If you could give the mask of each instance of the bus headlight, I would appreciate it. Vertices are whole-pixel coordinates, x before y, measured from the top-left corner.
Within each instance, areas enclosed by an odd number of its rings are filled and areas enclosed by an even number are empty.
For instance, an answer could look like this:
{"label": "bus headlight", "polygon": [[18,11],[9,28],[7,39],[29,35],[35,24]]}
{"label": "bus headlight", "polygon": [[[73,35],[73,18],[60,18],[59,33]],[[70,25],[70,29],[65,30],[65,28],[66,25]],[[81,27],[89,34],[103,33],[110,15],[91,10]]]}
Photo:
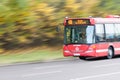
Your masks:
{"label": "bus headlight", "polygon": [[63,51],[66,53],[70,53],[70,51],[68,50]]}

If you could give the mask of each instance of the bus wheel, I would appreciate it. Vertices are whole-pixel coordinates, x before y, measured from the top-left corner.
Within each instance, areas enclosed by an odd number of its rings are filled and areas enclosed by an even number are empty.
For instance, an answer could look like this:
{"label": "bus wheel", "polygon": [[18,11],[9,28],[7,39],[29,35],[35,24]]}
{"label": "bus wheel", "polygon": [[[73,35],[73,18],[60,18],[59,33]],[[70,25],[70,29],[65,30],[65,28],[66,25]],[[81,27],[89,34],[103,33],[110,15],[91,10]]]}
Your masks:
{"label": "bus wheel", "polygon": [[110,59],[112,58],[114,53],[112,47],[109,47],[108,49],[108,53],[107,58]]}
{"label": "bus wheel", "polygon": [[79,55],[79,59],[86,60],[86,57],[80,56]]}

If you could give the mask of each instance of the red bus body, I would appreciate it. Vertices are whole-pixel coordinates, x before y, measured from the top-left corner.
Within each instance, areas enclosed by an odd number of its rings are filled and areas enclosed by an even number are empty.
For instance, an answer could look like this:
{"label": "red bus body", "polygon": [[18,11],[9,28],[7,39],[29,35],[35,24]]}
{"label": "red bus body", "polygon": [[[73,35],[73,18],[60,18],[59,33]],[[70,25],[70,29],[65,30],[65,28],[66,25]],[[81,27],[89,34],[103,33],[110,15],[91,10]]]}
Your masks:
{"label": "red bus body", "polygon": [[[108,56],[108,49],[111,48],[113,53],[115,54],[112,56],[119,55],[120,53],[120,41],[118,40],[116,41],[107,41],[97,42],[90,44],[64,44],[63,49],[63,55],[66,57],[70,56],[79,57],[99,57]],[[77,22],[80,23],[79,25],[92,25],[95,27],[94,25],[99,24],[105,25],[106,24],[114,24],[112,25],[116,24],[120,24],[120,18],[108,17],[106,18],[66,18],[64,21],[64,26],[67,27],[65,26],[70,25],[67,23],[71,23],[69,24],[72,25],[78,25],[78,24],[77,23],[73,24],[71,22],[66,23],[68,22],[67,21],[75,19],[75,20],[84,19],[82,20],[87,19],[90,21],[90,24],[88,24],[84,22]],[[105,29],[110,28],[112,27],[108,27]],[[120,26],[119,27],[120,29]]]}

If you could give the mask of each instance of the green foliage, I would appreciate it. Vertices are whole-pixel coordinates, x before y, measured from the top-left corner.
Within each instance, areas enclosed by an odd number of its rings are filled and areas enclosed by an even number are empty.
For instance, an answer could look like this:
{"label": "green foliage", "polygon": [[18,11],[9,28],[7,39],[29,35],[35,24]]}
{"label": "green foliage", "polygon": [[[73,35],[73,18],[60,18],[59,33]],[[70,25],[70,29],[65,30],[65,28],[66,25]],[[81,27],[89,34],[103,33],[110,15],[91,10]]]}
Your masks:
{"label": "green foliage", "polygon": [[119,14],[119,9],[120,9],[119,5],[120,1],[118,0],[99,0],[101,1],[95,0],[53,0],[1,0],[0,7],[0,47],[4,49],[8,49],[34,46],[48,45],[49,46],[61,45],[62,43],[63,38],[62,37],[63,35],[56,32],[55,29],[58,24],[63,23],[64,17],[68,16],[71,17],[78,17],[97,16],[104,16],[110,14]]}
{"label": "green foliage", "polygon": [[58,49],[54,51],[49,49],[41,49],[43,50],[37,49],[31,49],[33,50],[28,50],[24,51],[26,50],[21,50],[22,52],[15,51],[9,52],[4,53],[6,54],[0,55],[0,64],[7,64],[14,63],[25,62],[42,61],[49,60],[62,59],[63,57],[61,53],[62,51]]}
{"label": "green foliage", "polygon": [[94,14],[95,12],[96,14],[94,15],[102,15],[103,16],[111,14],[119,14],[119,9],[120,9],[119,5],[120,1],[118,0],[101,0],[98,5],[95,6],[97,7],[92,10]]}

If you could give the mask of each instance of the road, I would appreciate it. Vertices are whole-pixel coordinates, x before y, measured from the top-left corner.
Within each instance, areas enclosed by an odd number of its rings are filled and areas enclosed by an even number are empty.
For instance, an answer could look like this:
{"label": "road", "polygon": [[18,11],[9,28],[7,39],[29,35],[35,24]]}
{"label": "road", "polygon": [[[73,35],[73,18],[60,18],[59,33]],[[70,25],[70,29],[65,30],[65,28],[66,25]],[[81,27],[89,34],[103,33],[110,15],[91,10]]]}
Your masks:
{"label": "road", "polygon": [[24,64],[11,65],[7,66],[1,66],[0,69],[0,80],[120,80],[120,57],[116,57],[118,58],[108,59],[101,59],[87,60],[80,60],[77,58],[65,60],[60,61],[56,61],[41,63],[41,62],[36,63]]}

